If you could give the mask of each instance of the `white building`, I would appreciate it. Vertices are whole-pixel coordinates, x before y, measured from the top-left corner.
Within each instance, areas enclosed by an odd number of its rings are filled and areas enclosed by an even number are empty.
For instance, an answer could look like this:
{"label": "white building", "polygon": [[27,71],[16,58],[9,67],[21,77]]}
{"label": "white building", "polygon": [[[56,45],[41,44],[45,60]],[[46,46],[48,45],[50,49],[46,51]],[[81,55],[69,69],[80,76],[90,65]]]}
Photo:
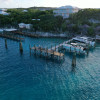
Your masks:
{"label": "white building", "polygon": [[26,24],[26,29],[31,29],[32,28],[32,24]]}
{"label": "white building", "polygon": [[26,24],[24,23],[19,23],[18,26],[19,24],[19,28],[26,28]]}
{"label": "white building", "polygon": [[8,10],[4,9],[0,9],[0,14],[5,15],[9,15],[9,13],[5,12]]}
{"label": "white building", "polygon": [[40,21],[40,19],[32,19],[33,21],[36,20]]}
{"label": "white building", "polygon": [[21,28],[31,29],[32,25],[33,24],[30,24],[20,23],[18,24],[20,29]]}
{"label": "white building", "polygon": [[54,11],[53,9],[53,14],[54,12],[55,16],[59,16],[59,15],[63,17],[64,18],[68,18],[70,14],[77,12],[80,10],[78,7],[68,6],[63,6],[58,8],[57,7]]}
{"label": "white building", "polygon": [[24,10],[21,12],[28,12],[28,10]]}

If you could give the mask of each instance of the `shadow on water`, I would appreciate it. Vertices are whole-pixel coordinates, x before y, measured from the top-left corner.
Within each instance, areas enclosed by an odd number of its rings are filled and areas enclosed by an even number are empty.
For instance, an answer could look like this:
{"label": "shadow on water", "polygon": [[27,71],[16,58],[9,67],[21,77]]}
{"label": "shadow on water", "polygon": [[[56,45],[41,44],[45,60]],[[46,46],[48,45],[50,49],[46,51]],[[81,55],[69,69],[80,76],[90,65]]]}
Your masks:
{"label": "shadow on water", "polygon": [[[82,54],[78,55],[80,54],[76,54],[76,58],[80,58],[85,59],[85,57],[88,55]],[[72,59],[73,55],[73,53],[71,52],[67,52],[66,50],[65,55],[66,56],[67,56]]]}
{"label": "shadow on water", "polygon": [[23,51],[18,51],[20,52],[20,56],[24,55],[23,54]]}
{"label": "shadow on water", "polygon": [[96,48],[90,48],[89,52],[93,53],[94,52]]}
{"label": "shadow on water", "polygon": [[51,62],[57,64],[63,64],[65,60],[66,59],[58,59],[57,57],[53,57],[49,56],[48,57],[44,55],[34,54],[36,53],[30,53],[30,57],[34,56],[32,57],[36,58],[34,59],[41,60],[39,59],[44,60],[48,63]]}
{"label": "shadow on water", "polygon": [[76,67],[77,66],[72,66],[71,64],[71,72],[75,74],[76,73],[76,69],[75,71]]}

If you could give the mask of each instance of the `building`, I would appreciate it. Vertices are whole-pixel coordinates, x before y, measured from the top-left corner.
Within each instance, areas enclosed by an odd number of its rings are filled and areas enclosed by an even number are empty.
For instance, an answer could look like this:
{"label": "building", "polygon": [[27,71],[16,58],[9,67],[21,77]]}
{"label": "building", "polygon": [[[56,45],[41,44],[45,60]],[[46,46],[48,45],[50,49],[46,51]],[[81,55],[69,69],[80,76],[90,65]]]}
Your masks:
{"label": "building", "polygon": [[40,21],[40,19],[31,19],[34,21],[35,20]]}
{"label": "building", "polygon": [[24,10],[21,12],[28,12],[28,10]]}
{"label": "building", "polygon": [[26,24],[24,23],[19,23],[18,26],[19,24],[19,28],[26,28]]}
{"label": "building", "polygon": [[32,28],[32,24],[26,24],[26,29],[31,29]]}
{"label": "building", "polygon": [[5,12],[8,10],[4,9],[0,9],[0,14],[5,15],[9,15],[9,13]]}
{"label": "building", "polygon": [[78,7],[68,6],[63,6],[58,8],[57,7],[54,11],[53,9],[53,14],[54,12],[55,16],[59,16],[59,15],[63,17],[64,18],[68,18],[70,14],[77,12],[80,10]]}
{"label": "building", "polygon": [[32,25],[33,24],[30,24],[20,23],[18,24],[20,29],[21,28],[31,29]]}

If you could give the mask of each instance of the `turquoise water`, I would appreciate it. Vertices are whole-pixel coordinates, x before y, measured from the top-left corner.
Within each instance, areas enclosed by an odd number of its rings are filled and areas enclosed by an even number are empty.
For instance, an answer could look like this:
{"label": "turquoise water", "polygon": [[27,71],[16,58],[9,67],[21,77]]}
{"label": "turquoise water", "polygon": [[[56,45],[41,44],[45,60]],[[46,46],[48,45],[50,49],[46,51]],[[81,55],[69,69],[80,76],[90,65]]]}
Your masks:
{"label": "turquoise water", "polygon": [[66,40],[65,39],[45,38],[38,39],[34,38],[25,38],[25,42],[23,42],[23,46],[24,50],[23,54],[20,54],[19,49],[19,43],[15,41],[7,40],[8,45],[8,49],[6,51],[5,46],[4,39],[0,38],[0,100],[100,100],[100,46],[98,43],[97,46],[94,50],[92,48],[90,51],[88,56],[77,56],[77,63],[76,67],[72,67],[71,65],[72,59],[72,54],[66,53],[65,54],[65,60],[61,62],[59,61],[51,60],[47,60],[43,57],[37,57],[32,54],[30,57],[29,46],[30,43],[32,47],[35,43],[38,47],[38,45],[42,45],[44,47],[51,47],[51,45],[54,45],[62,42]]}

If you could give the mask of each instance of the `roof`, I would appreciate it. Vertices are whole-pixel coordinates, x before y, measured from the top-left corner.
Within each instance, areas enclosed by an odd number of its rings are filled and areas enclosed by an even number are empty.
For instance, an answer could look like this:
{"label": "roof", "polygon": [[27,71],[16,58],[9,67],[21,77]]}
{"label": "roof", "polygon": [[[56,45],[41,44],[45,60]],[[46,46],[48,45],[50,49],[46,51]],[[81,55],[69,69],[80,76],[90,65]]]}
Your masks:
{"label": "roof", "polygon": [[40,19],[33,19],[31,20],[36,20],[40,21]]}
{"label": "roof", "polygon": [[28,10],[23,10],[23,12],[28,12]]}
{"label": "roof", "polygon": [[7,31],[16,31],[18,29],[13,28],[9,28],[11,29],[0,29],[0,32]]}
{"label": "roof", "polygon": [[6,31],[10,31],[8,32],[12,31],[16,31],[17,29],[12,28],[10,29],[3,29]]}
{"label": "roof", "polygon": [[20,23],[17,25],[25,25],[25,23]]}
{"label": "roof", "polygon": [[3,32],[3,29],[0,29],[0,32]]}

